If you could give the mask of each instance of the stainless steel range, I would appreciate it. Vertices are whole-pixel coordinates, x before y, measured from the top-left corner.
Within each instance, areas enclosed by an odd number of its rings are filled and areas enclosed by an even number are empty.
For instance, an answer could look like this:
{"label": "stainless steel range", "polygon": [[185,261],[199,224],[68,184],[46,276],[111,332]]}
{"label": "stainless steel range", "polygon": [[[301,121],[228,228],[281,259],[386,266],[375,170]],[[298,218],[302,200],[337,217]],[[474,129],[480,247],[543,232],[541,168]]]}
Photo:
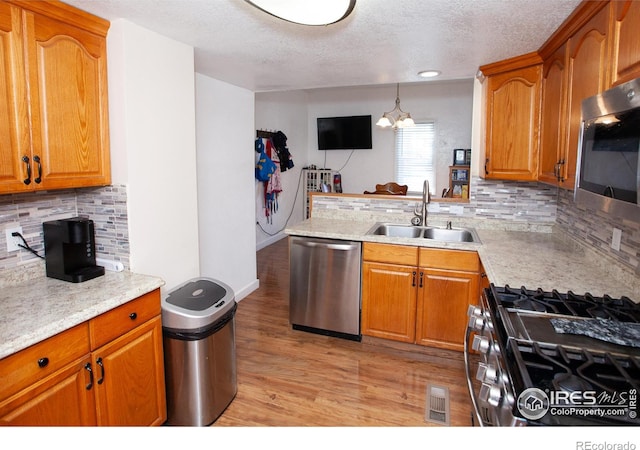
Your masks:
{"label": "stainless steel range", "polygon": [[480,305],[470,307],[465,343],[465,362],[469,389],[474,407],[477,424],[483,426],[573,425],[639,425],[637,397],[640,386],[640,306],[627,297],[615,298],[537,290],[529,290],[524,287],[516,289],[492,285],[483,291]]}

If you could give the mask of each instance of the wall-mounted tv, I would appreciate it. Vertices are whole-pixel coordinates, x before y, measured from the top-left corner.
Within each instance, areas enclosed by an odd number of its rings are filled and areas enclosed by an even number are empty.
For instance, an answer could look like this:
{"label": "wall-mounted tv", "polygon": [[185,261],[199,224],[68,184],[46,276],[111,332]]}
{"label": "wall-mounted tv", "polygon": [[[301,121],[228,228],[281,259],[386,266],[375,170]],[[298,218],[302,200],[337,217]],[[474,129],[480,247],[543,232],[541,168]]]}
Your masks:
{"label": "wall-mounted tv", "polygon": [[372,120],[371,115],[364,115],[360,116],[331,117],[321,118],[317,118],[318,142],[318,146],[319,150],[339,150],[362,149],[372,149]]}

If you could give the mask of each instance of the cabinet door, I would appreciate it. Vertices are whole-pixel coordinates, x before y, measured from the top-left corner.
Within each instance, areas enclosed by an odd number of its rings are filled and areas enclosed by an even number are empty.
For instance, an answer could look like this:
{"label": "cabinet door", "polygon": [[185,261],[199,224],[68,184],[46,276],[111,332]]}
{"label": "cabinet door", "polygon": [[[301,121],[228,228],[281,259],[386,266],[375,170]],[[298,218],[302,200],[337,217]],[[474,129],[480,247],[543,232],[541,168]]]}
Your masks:
{"label": "cabinet door", "polygon": [[537,180],[538,148],[541,91],[540,86],[541,64],[489,76],[487,80],[487,125],[485,151],[485,177],[492,179],[521,180]]}
{"label": "cabinet door", "polygon": [[476,273],[424,268],[419,269],[424,273],[424,285],[419,291],[417,309],[416,332],[416,343],[423,345],[462,351],[467,322],[467,311],[470,304],[476,304],[479,290],[479,275]]}
{"label": "cabinet door", "polygon": [[418,269],[414,267],[379,263],[372,263],[363,261],[362,311],[361,332],[365,335],[413,343],[415,334],[416,292],[418,281]]}
{"label": "cabinet door", "polygon": [[638,36],[638,26],[640,23],[640,1],[634,0],[619,0],[612,3],[614,8],[612,12],[614,14],[612,44],[612,51],[611,53],[612,63],[611,85],[615,85],[640,77],[640,39]]}
{"label": "cabinet door", "polygon": [[567,53],[565,44],[543,63],[542,88],[541,140],[539,174],[538,180],[556,185],[562,180],[561,173],[561,166],[566,163],[564,155],[566,148],[566,112],[567,90]]}
{"label": "cabinet door", "polygon": [[139,426],[160,425],[166,421],[166,407],[161,317],[157,316],[128,333],[93,352],[92,357],[95,369],[98,418],[98,425],[129,426]]}
{"label": "cabinet door", "polygon": [[108,139],[106,49],[106,38],[34,12],[25,11],[27,62],[28,71],[27,76],[30,89],[33,159],[40,158],[34,165],[34,181],[39,184],[39,189],[51,189],[103,185],[110,184],[110,169]]}
{"label": "cabinet door", "polygon": [[0,3],[0,118],[0,184],[0,193],[15,192],[34,189],[27,174],[27,163],[22,160],[23,156],[30,163],[31,152],[29,135],[28,118],[27,91],[25,80],[25,67],[22,43],[22,30],[21,9],[5,3]]}
{"label": "cabinet door", "polygon": [[566,153],[566,163],[563,167],[561,186],[571,189],[574,189],[577,164],[577,156],[579,135],[581,126],[581,106],[582,100],[603,91],[607,85],[607,75],[608,71],[607,58],[607,36],[609,11],[609,7],[604,7],[575,34],[569,40],[569,66],[568,133],[568,137]]}
{"label": "cabinet door", "polygon": [[95,425],[96,419],[95,402],[91,375],[87,368],[90,363],[89,356],[71,364],[0,403],[0,423],[10,425],[43,426],[72,426]]}

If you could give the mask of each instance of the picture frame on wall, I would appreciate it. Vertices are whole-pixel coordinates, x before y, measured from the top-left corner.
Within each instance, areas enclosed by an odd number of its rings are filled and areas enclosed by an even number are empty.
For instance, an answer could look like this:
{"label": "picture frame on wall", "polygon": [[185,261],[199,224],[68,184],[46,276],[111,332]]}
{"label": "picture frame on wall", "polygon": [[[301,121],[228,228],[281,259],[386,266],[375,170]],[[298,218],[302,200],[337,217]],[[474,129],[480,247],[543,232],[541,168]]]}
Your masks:
{"label": "picture frame on wall", "polygon": [[466,165],[466,153],[465,149],[454,149],[454,160],[453,165]]}

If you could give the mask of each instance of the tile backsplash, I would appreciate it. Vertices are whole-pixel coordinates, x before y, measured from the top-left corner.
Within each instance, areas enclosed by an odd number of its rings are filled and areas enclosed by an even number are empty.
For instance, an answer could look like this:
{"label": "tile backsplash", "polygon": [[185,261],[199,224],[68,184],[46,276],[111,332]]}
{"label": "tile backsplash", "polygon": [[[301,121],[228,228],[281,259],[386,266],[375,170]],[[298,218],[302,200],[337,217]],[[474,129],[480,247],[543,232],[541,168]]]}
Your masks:
{"label": "tile backsplash", "polygon": [[[555,224],[600,255],[622,265],[633,274],[640,277],[640,223],[619,219],[601,212],[579,207],[573,203],[573,192],[538,183],[489,181],[474,177],[471,184],[470,202],[462,204],[433,202],[429,207],[429,220],[451,220],[480,219],[494,227],[502,224],[512,229],[548,232]],[[99,257],[123,262],[125,269],[129,269],[129,244],[126,185],[114,185],[105,187],[18,194],[0,195],[0,270],[17,267],[36,261],[37,257],[27,251],[6,252],[5,228],[19,224],[23,230],[23,235],[31,247],[43,256],[42,222],[76,216],[88,216],[95,222],[97,253]],[[334,217],[338,215],[348,218],[358,216],[366,219],[385,215],[391,219],[400,215],[412,217],[416,199],[409,200],[381,198],[314,196],[313,217]],[[622,230],[621,250],[613,250],[610,245],[613,227]]]}
{"label": "tile backsplash", "polygon": [[96,240],[96,253],[98,257],[119,261],[124,265],[125,269],[129,269],[129,247],[126,185],[117,185],[105,187],[36,192],[32,193],[0,195],[0,270],[12,268],[34,262],[39,258],[25,250],[7,253],[6,246],[5,228],[18,225],[22,227],[24,239],[35,251],[44,256],[44,248],[42,222],[77,216],[86,216],[94,221]]}
{"label": "tile backsplash", "polygon": [[[474,178],[471,183],[469,203],[439,202],[434,198],[428,208],[430,221],[451,220],[458,222],[470,219],[491,224],[492,229],[500,224],[509,225],[509,229],[525,229],[533,231],[550,231],[556,220],[557,198],[557,189],[539,183],[486,181],[480,178]],[[336,213],[343,216],[356,215],[367,220],[371,217],[388,216],[390,221],[395,216],[402,215],[405,222],[411,219],[416,203],[416,199],[361,197],[314,196],[312,208],[312,217],[335,217]]]}
{"label": "tile backsplash", "polygon": [[[614,217],[599,210],[594,210],[579,206],[573,202],[573,191],[559,190],[558,201],[558,211],[556,221],[560,227],[577,240],[586,244],[598,254],[612,259],[629,269],[636,277],[640,277],[640,222],[635,222]],[[611,249],[612,236],[614,227],[622,230],[620,250]]]}
{"label": "tile backsplash", "polygon": [[[438,225],[438,219],[464,223],[465,219],[474,220],[474,226],[500,227],[512,230],[549,231],[556,225],[605,260],[621,266],[635,276],[640,276],[640,223],[617,218],[599,211],[594,211],[579,207],[573,201],[573,192],[541,183],[529,182],[494,181],[474,178],[471,183],[469,203],[437,203],[436,198],[429,206],[429,220]],[[313,198],[312,217],[337,217],[354,220],[390,220],[400,217],[407,223],[413,215],[415,199],[360,197],[335,197],[318,195]],[[622,231],[620,251],[611,249],[612,231],[614,227]]]}

